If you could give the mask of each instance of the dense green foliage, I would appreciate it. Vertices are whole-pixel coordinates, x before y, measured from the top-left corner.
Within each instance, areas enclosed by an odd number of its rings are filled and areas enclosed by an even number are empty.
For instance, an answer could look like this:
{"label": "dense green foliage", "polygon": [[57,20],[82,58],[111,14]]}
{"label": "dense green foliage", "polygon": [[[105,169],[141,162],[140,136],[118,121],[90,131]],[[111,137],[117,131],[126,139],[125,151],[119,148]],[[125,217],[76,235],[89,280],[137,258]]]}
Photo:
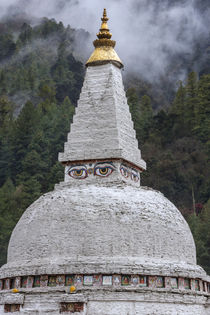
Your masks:
{"label": "dense green foliage", "polygon": [[74,111],[74,107],[67,96],[62,103],[58,105],[53,102],[49,103],[49,99],[39,103],[36,107],[30,102],[27,102],[21,111],[17,119],[12,118],[8,112],[0,129],[0,178],[1,182],[0,195],[0,256],[0,264],[6,261],[5,259],[8,241],[12,230],[25,209],[44,192],[52,190],[54,185],[63,179],[63,168],[57,161],[57,156],[58,152],[63,150],[63,144],[66,140],[66,136],[69,129],[69,124],[73,116]]}
{"label": "dense green foliage", "polygon": [[[40,24],[32,28],[29,24],[25,23],[18,30],[18,36],[12,29],[8,34],[5,29],[0,36],[0,94],[7,94],[16,105],[18,111],[24,101],[31,100],[37,104],[42,96],[47,97],[48,90],[44,90],[44,83],[54,88],[56,100],[61,103],[67,95],[74,104],[78,98],[83,79],[84,69],[81,63],[75,60],[73,56],[74,48],[74,40],[76,31],[69,27],[65,28],[61,22],[57,23],[53,20],[44,19]],[[40,87],[43,87],[41,92],[40,96]]]}
{"label": "dense green foliage", "polygon": [[3,31],[0,37],[0,80],[0,254],[0,265],[5,262],[7,248],[10,235],[12,230],[25,209],[43,193],[52,189],[55,184],[63,179],[63,168],[57,161],[58,152],[63,150],[63,144],[66,140],[69,125],[73,115],[76,101],[79,95],[83,79],[84,69],[81,63],[75,60],[72,54],[74,30],[63,27],[62,23],[57,24],[54,20],[44,19],[41,24],[33,28],[25,23],[20,27],[18,37],[13,35],[13,31],[8,34]]}
{"label": "dense green foliage", "polygon": [[147,163],[148,170],[142,176],[142,180],[143,184],[154,188],[164,193],[171,201],[175,203],[182,212],[190,225],[196,242],[198,262],[210,273],[210,241],[209,237],[210,225],[210,118],[210,74],[202,75],[199,81],[195,72],[191,72],[188,77],[185,86],[181,81],[174,100],[167,112],[162,110],[156,113],[152,110],[151,101],[149,97],[145,95],[138,99],[138,91],[132,88],[128,89],[127,95],[139,143],[142,150],[143,156]]}
{"label": "dense green foliage", "polygon": [[[53,189],[54,184],[63,179],[63,168],[57,161],[58,152],[63,151],[63,147],[83,80],[84,70],[82,64],[73,58],[75,30],[51,20],[44,19],[41,24],[33,27],[26,23],[20,24],[15,33],[11,27],[7,26],[0,34],[0,213],[0,265],[6,262],[6,252],[11,231],[26,208],[43,193]],[[210,74],[206,73],[199,78],[195,72],[191,72],[185,82],[180,82],[178,90],[169,96],[172,100],[167,110],[161,109],[161,102],[149,93],[148,83],[143,82],[139,85],[127,80],[127,96],[139,143],[143,156],[147,163],[148,169],[142,176],[142,184],[152,187],[161,191],[173,202],[178,206],[189,223],[195,238],[198,255],[198,262],[210,273],[210,170],[209,166],[210,146]],[[155,109],[159,106],[160,110]]]}
{"label": "dense green foliage", "polygon": [[192,207],[192,194],[194,194],[197,203],[206,203],[210,195],[210,171],[209,167],[210,141],[210,75],[203,75],[198,82],[195,72],[189,74],[187,82],[185,86],[181,83],[173,103],[167,112],[161,110],[154,115],[148,96],[143,96],[139,102],[135,96],[135,91],[128,90],[127,94],[137,133],[137,137],[144,156],[148,164],[148,171],[143,174],[143,183],[158,189],[164,192],[170,200],[174,201],[180,209]]}

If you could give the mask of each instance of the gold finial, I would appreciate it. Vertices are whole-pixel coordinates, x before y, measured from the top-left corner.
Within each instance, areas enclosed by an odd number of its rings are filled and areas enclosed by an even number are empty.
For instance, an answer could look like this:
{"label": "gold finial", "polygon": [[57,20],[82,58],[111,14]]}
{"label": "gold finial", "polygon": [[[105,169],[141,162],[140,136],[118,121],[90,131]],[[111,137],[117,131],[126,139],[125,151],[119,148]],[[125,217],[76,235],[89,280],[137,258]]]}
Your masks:
{"label": "gold finial", "polygon": [[109,19],[108,20],[106,9],[104,9],[103,13],[103,17],[101,19],[102,22],[100,30],[98,34],[97,35],[98,39],[96,39],[93,43],[95,47],[108,46],[114,47],[116,43],[116,42],[111,40],[112,35],[109,31],[109,29],[107,23]]}
{"label": "gold finial", "polygon": [[105,38],[110,39],[111,39],[112,35],[109,31],[107,23],[108,19],[109,20],[107,16],[106,9],[104,9],[103,15],[102,19],[101,17],[102,22],[101,26],[100,31],[97,35],[98,38],[101,39]]}
{"label": "gold finial", "polygon": [[104,64],[110,62],[114,63],[116,65],[120,68],[124,67],[120,59],[114,49],[116,42],[112,40],[111,39],[112,35],[109,30],[107,23],[108,19],[106,10],[105,8],[103,12],[103,16],[101,19],[102,22],[101,27],[98,34],[97,35],[98,39],[96,39],[93,43],[95,47],[95,50],[89,59],[86,64],[86,66],[93,65]]}
{"label": "gold finial", "polygon": [[103,13],[103,18],[100,19],[103,21],[105,20],[108,21],[106,9],[105,7]]}

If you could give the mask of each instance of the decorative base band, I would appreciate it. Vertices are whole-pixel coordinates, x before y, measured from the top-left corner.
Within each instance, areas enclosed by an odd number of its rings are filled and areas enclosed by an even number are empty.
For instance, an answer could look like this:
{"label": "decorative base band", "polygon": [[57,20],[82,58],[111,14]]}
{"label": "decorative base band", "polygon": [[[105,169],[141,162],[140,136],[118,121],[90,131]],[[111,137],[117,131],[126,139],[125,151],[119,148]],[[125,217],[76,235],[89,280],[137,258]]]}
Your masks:
{"label": "decorative base band", "polygon": [[198,292],[208,294],[210,293],[210,283],[200,279],[196,279],[177,277],[179,278],[174,277],[135,275],[116,274],[110,275],[97,274],[91,275],[76,275],[45,275],[25,276],[12,278],[0,279],[0,291],[9,290],[17,290],[22,288],[55,287],[68,287],[75,286],[76,289],[80,289],[90,287],[96,287],[100,288],[111,287],[117,288],[130,287],[142,288],[159,289],[163,288],[167,289],[176,290],[184,290]]}

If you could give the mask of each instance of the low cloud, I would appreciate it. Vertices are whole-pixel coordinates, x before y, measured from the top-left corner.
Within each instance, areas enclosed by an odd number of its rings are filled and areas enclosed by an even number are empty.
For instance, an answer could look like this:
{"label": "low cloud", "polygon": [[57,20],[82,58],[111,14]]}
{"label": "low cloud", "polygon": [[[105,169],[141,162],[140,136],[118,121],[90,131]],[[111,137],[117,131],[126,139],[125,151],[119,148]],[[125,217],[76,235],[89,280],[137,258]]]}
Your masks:
{"label": "low cloud", "polygon": [[125,68],[135,72],[145,78],[153,81],[165,72],[170,62],[172,56],[176,54],[191,54],[195,43],[197,41],[208,36],[207,30],[209,23],[209,12],[202,13],[198,9],[195,1],[191,0],[185,1],[170,1],[164,0],[160,1],[138,0],[108,0],[104,3],[96,0],[8,0],[1,0],[0,8],[1,16],[10,15],[16,12],[22,13],[26,13],[30,16],[55,18],[57,21],[61,21],[66,25],[76,28],[82,28],[88,31],[91,35],[87,42],[78,40],[78,49],[82,51],[83,56],[87,59],[90,53],[93,48],[92,43],[100,26],[100,19],[105,3],[107,10],[109,19],[109,27],[113,35],[113,39],[117,41],[116,49],[125,66]]}

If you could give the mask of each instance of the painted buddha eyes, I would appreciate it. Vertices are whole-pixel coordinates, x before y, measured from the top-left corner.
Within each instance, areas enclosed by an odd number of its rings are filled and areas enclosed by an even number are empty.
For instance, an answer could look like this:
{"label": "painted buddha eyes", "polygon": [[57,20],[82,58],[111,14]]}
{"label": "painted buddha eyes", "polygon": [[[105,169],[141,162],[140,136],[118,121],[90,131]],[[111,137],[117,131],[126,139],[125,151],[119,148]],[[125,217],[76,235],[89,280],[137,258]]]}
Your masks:
{"label": "painted buddha eyes", "polygon": [[84,179],[88,176],[87,171],[85,168],[70,168],[70,170],[68,172],[69,176],[73,177],[71,178],[80,179]]}
{"label": "painted buddha eyes", "polygon": [[94,175],[100,176],[102,177],[106,177],[110,175],[114,170],[114,168],[110,166],[103,166],[101,167],[96,167],[94,171]]}
{"label": "painted buddha eyes", "polygon": [[122,175],[126,178],[128,178],[130,174],[130,173],[125,167],[121,166],[120,171]]}
{"label": "painted buddha eyes", "polygon": [[75,179],[84,179],[90,175],[91,174],[102,177],[107,177],[113,172],[115,168],[112,164],[112,163],[99,163],[92,167],[87,168],[85,165],[81,166],[77,165],[79,166],[70,167],[68,171],[68,175]]}
{"label": "painted buddha eyes", "polygon": [[132,181],[137,182],[139,181],[139,176],[138,172],[133,169],[129,169],[125,166],[123,165],[120,167],[120,171],[123,177],[128,178],[130,177]]}
{"label": "painted buddha eyes", "polygon": [[138,182],[139,178],[139,176],[136,172],[132,171],[131,175],[131,179],[136,182]]}
{"label": "painted buddha eyes", "polygon": [[[116,168],[112,162],[99,162],[95,164],[78,165],[74,165],[70,166],[67,172],[69,176],[75,179],[84,179],[91,175],[96,176],[103,177],[107,177],[112,174],[112,173]],[[138,171],[128,166],[121,164],[120,169],[120,171],[121,175],[127,179],[129,178],[133,181],[137,183],[140,179]]]}

